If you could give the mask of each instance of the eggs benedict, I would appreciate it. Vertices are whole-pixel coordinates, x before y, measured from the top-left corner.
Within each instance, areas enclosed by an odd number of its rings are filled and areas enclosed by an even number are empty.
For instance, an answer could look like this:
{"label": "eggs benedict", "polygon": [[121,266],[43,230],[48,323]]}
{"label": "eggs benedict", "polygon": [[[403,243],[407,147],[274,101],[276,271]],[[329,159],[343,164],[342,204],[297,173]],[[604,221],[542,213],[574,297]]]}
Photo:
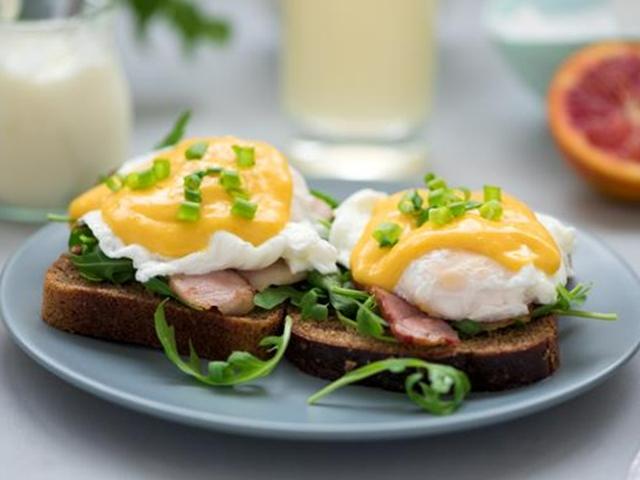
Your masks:
{"label": "eggs benedict", "polygon": [[216,308],[226,314],[243,314],[253,310],[253,293],[272,285],[282,285],[299,281],[311,270],[327,273],[335,272],[337,252],[331,244],[321,237],[323,222],[332,216],[332,209],[311,194],[304,180],[275,148],[267,144],[230,137],[203,137],[185,140],[172,147],[146,155],[129,162],[102,183],[71,201],[68,214],[77,221],[83,232],[72,236],[72,260],[82,270],[87,265],[83,257],[98,250],[106,259],[125,259],[130,260],[136,282],[165,281],[174,294],[186,303],[198,308]]}

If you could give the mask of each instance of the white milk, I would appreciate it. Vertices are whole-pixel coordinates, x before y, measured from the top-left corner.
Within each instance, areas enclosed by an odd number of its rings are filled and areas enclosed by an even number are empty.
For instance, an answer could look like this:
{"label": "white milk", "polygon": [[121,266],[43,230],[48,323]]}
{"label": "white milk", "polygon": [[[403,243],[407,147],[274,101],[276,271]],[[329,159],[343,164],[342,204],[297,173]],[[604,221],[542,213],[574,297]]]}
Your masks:
{"label": "white milk", "polygon": [[287,110],[303,127],[312,132],[337,137],[359,136],[372,137],[392,137],[406,133],[424,120],[430,107],[434,43],[432,30],[436,0],[284,0],[283,11],[285,42],[282,66],[284,103]]}
{"label": "white milk", "polygon": [[97,181],[98,176],[118,166],[126,157],[130,124],[129,96],[120,68],[113,56],[105,25],[94,19],[26,23],[0,24],[0,203],[39,208],[52,208],[64,206],[70,198]]}

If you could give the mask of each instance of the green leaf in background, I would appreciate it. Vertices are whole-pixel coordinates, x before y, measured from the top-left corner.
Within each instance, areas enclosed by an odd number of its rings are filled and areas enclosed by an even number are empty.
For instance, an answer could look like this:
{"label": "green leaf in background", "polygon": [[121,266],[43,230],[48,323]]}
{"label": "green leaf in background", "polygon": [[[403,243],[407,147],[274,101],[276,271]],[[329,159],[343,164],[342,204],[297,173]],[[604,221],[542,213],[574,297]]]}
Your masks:
{"label": "green leaf in background", "polygon": [[417,358],[390,358],[373,362],[351,371],[314,394],[308,400],[308,404],[314,404],[323,397],[343,387],[384,372],[401,373],[408,369],[416,370],[405,378],[405,388],[407,396],[417,405],[424,410],[437,415],[447,415],[456,411],[472,388],[466,374],[462,371],[450,366],[428,362]]}
{"label": "green leaf in background", "polygon": [[191,116],[191,110],[187,110],[182,112],[174,124],[170,132],[166,135],[162,141],[155,146],[156,149],[160,149],[172,146],[179,142],[184,136],[186,128]]}
{"label": "green leaf in background", "polygon": [[134,16],[138,31],[141,36],[146,33],[151,22],[160,19],[168,23],[175,32],[180,35],[185,51],[191,51],[199,44],[204,42],[222,44],[229,38],[231,31],[229,23],[225,20],[219,18],[208,13],[195,0],[120,0],[121,3],[129,8]]}
{"label": "green leaf in background", "polygon": [[224,361],[212,361],[208,363],[207,372],[203,374],[200,360],[191,343],[189,360],[185,361],[178,352],[175,337],[174,327],[167,324],[164,309],[165,300],[157,308],[154,316],[156,333],[168,358],[178,369],[202,383],[212,386],[232,386],[246,383],[269,375],[281,360],[288,345],[291,333],[292,321],[291,317],[286,316],[284,330],[281,336],[273,336],[265,337],[259,345],[275,352],[269,360],[262,360],[247,352],[241,351],[235,351]]}

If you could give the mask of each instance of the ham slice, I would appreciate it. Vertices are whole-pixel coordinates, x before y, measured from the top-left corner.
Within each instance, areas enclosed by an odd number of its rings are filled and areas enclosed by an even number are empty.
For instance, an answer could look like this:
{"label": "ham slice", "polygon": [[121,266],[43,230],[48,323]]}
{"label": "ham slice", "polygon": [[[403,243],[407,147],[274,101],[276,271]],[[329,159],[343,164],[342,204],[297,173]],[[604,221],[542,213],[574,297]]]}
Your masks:
{"label": "ham slice", "polygon": [[397,296],[378,287],[373,287],[371,291],[375,297],[383,317],[388,323],[391,331],[395,338],[402,343],[411,345],[424,346],[455,345],[460,342],[459,338],[455,330],[444,320],[430,317],[419,309]]}
{"label": "ham slice", "polygon": [[215,307],[224,315],[243,315],[251,311],[254,306],[253,302],[254,290],[250,284],[239,274],[231,270],[223,270],[201,275],[186,275],[180,274],[171,276],[169,280],[170,287],[177,296],[188,304],[204,309]]}
{"label": "ham slice", "polygon": [[306,277],[306,272],[292,273],[284,260],[281,259],[267,267],[259,270],[245,270],[237,272],[244,277],[256,290],[261,291],[271,286],[286,285],[290,285],[302,280]]}

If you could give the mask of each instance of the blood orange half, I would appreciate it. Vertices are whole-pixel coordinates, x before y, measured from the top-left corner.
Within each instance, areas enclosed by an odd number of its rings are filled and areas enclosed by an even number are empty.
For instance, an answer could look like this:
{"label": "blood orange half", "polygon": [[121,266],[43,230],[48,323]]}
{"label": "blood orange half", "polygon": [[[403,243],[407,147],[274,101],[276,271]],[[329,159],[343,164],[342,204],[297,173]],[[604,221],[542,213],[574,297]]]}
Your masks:
{"label": "blood orange half", "polygon": [[585,178],[602,191],[620,198],[640,200],[640,43],[609,42],[589,46],[570,57],[560,68],[551,83],[548,98],[549,123],[554,138],[568,160]]}

